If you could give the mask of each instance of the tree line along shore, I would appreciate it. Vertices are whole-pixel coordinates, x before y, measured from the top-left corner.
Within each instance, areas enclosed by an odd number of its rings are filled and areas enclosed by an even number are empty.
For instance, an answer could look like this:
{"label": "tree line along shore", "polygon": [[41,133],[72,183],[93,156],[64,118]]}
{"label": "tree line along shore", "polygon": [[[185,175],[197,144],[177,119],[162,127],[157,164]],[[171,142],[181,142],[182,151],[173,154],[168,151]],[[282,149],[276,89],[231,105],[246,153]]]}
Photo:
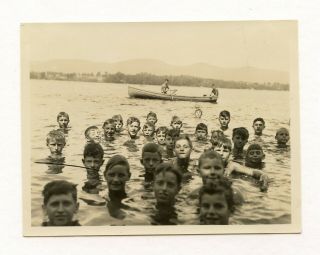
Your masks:
{"label": "tree line along shore", "polygon": [[213,83],[218,88],[243,89],[268,90],[276,90],[289,91],[289,84],[287,84],[276,82],[259,83],[255,82],[235,81],[229,81],[214,79],[203,78],[185,75],[156,75],[148,73],[126,74],[119,72],[113,74],[105,72],[105,73],[100,72],[94,73],[74,73],[54,72],[50,71],[44,72],[38,72],[30,71],[30,79],[56,80],[67,81],[93,82],[102,83],[136,84],[159,85],[167,79],[169,80],[169,84],[175,86],[186,86],[195,87],[193,86],[211,87]]}

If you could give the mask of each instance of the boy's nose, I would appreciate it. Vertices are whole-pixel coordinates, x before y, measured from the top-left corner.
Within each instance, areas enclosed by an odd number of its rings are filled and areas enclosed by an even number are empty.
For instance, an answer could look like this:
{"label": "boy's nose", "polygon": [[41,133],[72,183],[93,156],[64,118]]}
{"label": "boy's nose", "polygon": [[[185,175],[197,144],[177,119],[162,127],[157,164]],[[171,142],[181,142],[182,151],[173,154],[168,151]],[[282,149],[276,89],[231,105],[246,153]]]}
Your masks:
{"label": "boy's nose", "polygon": [[61,203],[59,203],[58,210],[58,212],[63,212],[64,208],[63,210],[63,204]]}

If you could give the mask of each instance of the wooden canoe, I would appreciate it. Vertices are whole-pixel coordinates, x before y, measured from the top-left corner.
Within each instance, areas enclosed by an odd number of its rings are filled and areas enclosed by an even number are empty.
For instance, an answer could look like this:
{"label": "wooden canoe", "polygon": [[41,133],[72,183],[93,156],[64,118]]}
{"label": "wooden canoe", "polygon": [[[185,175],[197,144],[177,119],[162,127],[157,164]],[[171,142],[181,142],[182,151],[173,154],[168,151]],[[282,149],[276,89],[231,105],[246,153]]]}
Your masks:
{"label": "wooden canoe", "polygon": [[168,91],[168,94],[158,93],[150,91],[143,90],[139,88],[131,87],[133,86],[128,86],[128,91],[129,97],[135,98],[150,99],[168,100],[177,101],[184,101],[205,102],[209,102],[216,103],[217,101],[217,96],[210,97],[208,96],[197,97],[193,96],[184,96],[172,94],[171,95]]}

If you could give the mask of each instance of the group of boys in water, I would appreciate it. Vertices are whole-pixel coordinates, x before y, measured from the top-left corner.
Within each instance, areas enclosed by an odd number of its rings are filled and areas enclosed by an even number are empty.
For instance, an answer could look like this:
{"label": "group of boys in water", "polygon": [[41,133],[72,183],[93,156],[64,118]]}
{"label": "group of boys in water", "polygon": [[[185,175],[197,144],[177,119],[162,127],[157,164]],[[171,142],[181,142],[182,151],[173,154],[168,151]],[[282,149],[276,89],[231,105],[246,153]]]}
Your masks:
{"label": "group of boys in water", "polygon": [[[245,151],[244,147],[248,143],[249,133],[246,128],[240,127],[229,130],[230,114],[227,110],[219,113],[220,128],[212,131],[208,140],[208,128],[206,124],[200,123],[195,127],[194,141],[182,131],[182,120],[177,116],[173,116],[169,127],[161,126],[156,128],[157,116],[155,112],[149,112],[140,134],[141,125],[139,119],[135,117],[128,117],[125,130],[123,127],[124,123],[121,115],[116,115],[104,122],[102,127],[103,135],[97,126],[90,126],[85,131],[86,144],[84,149],[82,162],[86,170],[87,180],[82,188],[83,192],[91,194],[98,194],[103,190],[108,191],[105,199],[108,210],[111,216],[120,219],[125,217],[122,200],[128,197],[126,190],[126,184],[130,179],[132,170],[126,157],[119,155],[114,155],[107,162],[102,175],[108,185],[102,185],[100,169],[104,163],[104,152],[103,145],[116,139],[120,136],[129,135],[130,141],[144,139],[140,161],[144,169],[144,183],[146,188],[152,189],[160,217],[156,220],[157,224],[174,224],[169,214],[174,208],[176,196],[184,185],[196,174],[202,178],[202,186],[190,193],[186,199],[197,201],[197,205],[199,209],[199,224],[210,225],[225,225],[229,223],[229,218],[236,206],[245,202],[240,190],[232,186],[232,179],[234,175],[242,175],[255,181],[261,192],[267,192],[269,179],[263,169],[265,155],[260,143],[251,143]],[[43,210],[47,220],[43,222],[42,226],[80,226],[80,222],[73,219],[79,208],[76,185],[64,180],[55,180],[46,184],[42,192],[43,198]],[[51,131],[47,136],[47,145],[50,151],[50,159],[59,164],[64,164],[62,150],[66,144],[66,135],[70,119],[68,113],[60,112],[57,117],[59,129]],[[279,128],[275,135],[277,146],[283,148],[288,146],[289,132],[286,128]],[[208,142],[208,146],[196,161],[190,158],[194,142]],[[265,123],[263,118],[257,118],[252,122],[255,136],[262,137]]]}

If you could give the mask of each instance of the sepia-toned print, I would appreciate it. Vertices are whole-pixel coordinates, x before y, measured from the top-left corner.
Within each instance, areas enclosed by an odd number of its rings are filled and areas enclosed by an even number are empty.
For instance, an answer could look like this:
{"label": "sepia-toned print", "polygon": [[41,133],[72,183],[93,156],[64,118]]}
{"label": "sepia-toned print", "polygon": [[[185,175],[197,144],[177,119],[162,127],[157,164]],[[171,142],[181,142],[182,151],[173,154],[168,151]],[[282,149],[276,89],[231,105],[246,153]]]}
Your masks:
{"label": "sepia-toned print", "polygon": [[23,192],[24,236],[191,234],[250,233],[296,233],[300,231],[299,93],[298,82],[297,21],[228,21],[222,22],[206,22],[25,24],[21,25],[22,98]]}

